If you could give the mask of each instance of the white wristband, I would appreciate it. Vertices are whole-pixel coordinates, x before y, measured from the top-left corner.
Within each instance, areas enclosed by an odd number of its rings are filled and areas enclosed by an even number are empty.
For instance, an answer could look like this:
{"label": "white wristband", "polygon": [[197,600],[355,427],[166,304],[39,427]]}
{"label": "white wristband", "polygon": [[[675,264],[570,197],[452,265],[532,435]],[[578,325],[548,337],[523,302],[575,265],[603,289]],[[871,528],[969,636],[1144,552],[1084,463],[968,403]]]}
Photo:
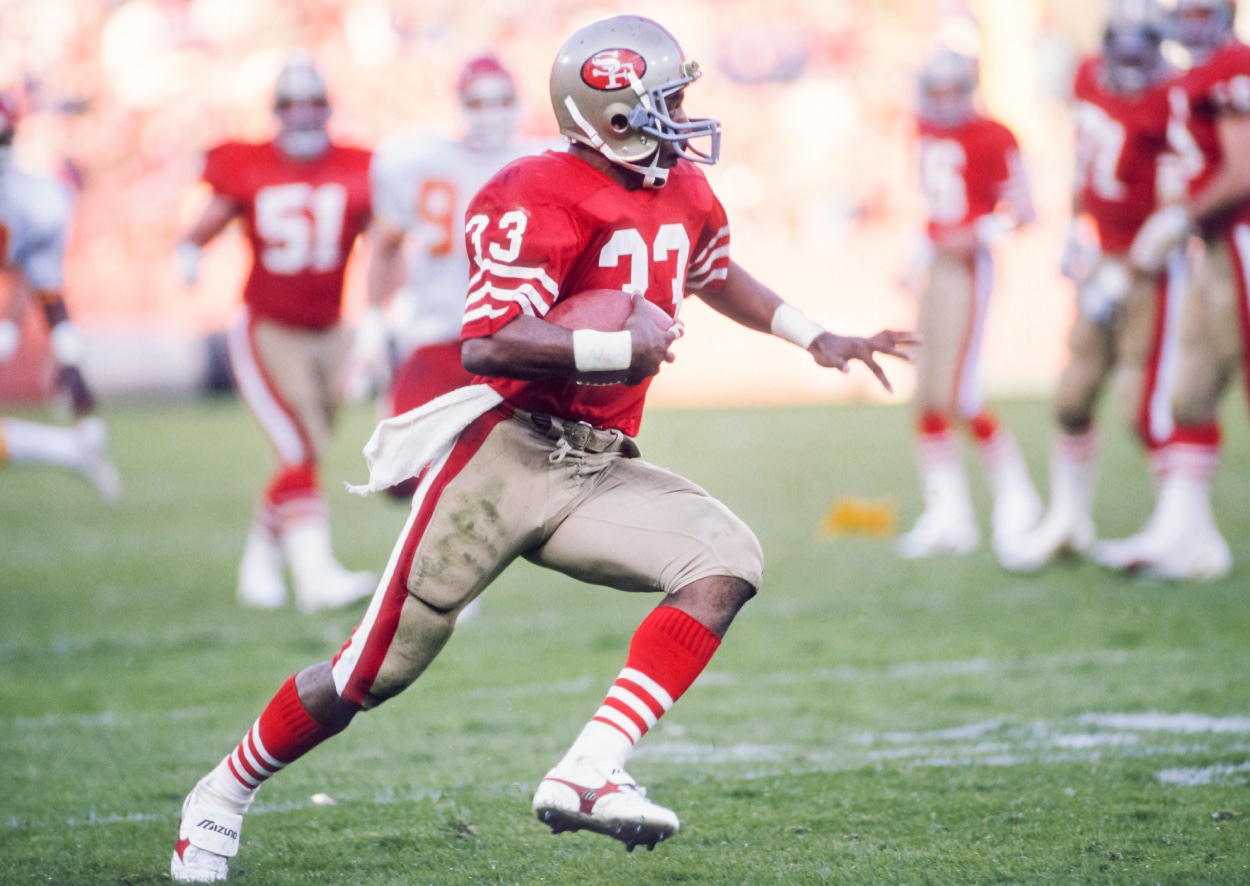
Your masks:
{"label": "white wristband", "polygon": [[7,318],[0,321],[0,363],[6,362],[13,357],[20,343],[21,331],[15,322]]}
{"label": "white wristband", "polygon": [[189,287],[195,286],[198,280],[199,265],[203,249],[195,244],[187,241],[182,241],[175,247],[175,257],[179,272],[184,284]]}
{"label": "white wristband", "polygon": [[806,350],[822,334],[826,331],[823,327],[808,318],[790,304],[782,303],[776,309],[771,322],[771,333]]}
{"label": "white wristband", "polygon": [[75,326],[70,321],[62,321],[54,326],[49,337],[50,348],[53,355],[58,364],[64,367],[77,367],[81,361],[83,350],[81,339]]}
{"label": "white wristband", "polygon": [[618,371],[628,369],[632,362],[632,336],[629,331],[605,332],[589,329],[579,329],[572,332],[575,365],[578,372]]}

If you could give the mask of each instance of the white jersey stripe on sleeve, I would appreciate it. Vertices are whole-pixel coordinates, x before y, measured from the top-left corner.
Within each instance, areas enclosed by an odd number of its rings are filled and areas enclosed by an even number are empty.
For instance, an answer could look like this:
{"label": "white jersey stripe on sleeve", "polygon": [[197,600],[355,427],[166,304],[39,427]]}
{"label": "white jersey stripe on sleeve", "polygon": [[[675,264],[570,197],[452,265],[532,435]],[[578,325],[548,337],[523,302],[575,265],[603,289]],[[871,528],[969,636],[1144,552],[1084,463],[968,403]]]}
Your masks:
{"label": "white jersey stripe on sleeve", "polygon": [[722,280],[727,278],[728,269],[724,267],[717,269],[702,277],[687,277],[687,287],[695,289],[703,288],[708,283],[715,280]]}
{"label": "white jersey stripe on sleeve", "polygon": [[484,305],[480,307],[465,313],[463,321],[465,325],[480,319],[493,319],[508,313],[507,307],[493,307],[490,305]]}
{"label": "white jersey stripe on sleeve", "polygon": [[697,261],[688,273],[688,277],[700,277],[706,275],[720,260],[727,259],[729,252],[729,247],[726,245],[716,250],[703,261]]}

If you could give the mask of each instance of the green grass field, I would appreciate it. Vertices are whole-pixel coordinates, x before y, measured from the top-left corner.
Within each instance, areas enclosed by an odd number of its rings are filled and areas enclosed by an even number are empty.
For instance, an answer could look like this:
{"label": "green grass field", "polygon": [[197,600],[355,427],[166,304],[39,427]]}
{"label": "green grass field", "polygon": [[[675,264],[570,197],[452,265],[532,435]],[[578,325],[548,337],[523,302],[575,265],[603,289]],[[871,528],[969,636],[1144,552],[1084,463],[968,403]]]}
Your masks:
{"label": "green grass field", "polygon": [[[705,675],[638,748],[629,770],[684,821],[682,833],[648,854],[590,834],[549,835],[528,810],[533,787],[594,710],[622,664],[629,635],[656,599],[590,588],[522,564],[509,571],[419,684],[267,784],[246,822],[231,881],[256,884],[1250,884],[1250,432],[1240,400],[1230,406],[1215,508],[1238,565],[1228,580],[1196,586],[1144,582],[1069,560],[1031,577],[999,569],[986,546],[966,558],[900,563],[883,539],[822,536],[821,517],[840,496],[896,501],[904,528],[920,510],[906,407],[896,405],[650,413],[640,442],[647,458],[694,478],[738,512],[759,534],[768,560],[764,590],[744,611]],[[331,656],[364,608],[321,616],[239,610],[232,597],[235,572],[255,494],[268,471],[268,451],[238,403],[228,400],[181,406],[114,406],[107,413],[126,487],[123,504],[108,510],[80,479],[48,469],[12,468],[0,477],[0,884],[153,884],[165,882],[180,803],[197,778],[230,751],[283,679],[306,664]],[[383,497],[349,497],[341,481],[362,481],[371,410],[357,406],[346,418],[325,469],[339,556],[349,567],[381,569],[403,520],[404,509]],[[1143,459],[1118,425],[1106,427],[1098,515],[1107,537],[1136,531],[1152,504]],[[1048,426],[1042,401],[1003,404],[1043,490]],[[975,483],[982,515],[988,510],[983,483]]]}

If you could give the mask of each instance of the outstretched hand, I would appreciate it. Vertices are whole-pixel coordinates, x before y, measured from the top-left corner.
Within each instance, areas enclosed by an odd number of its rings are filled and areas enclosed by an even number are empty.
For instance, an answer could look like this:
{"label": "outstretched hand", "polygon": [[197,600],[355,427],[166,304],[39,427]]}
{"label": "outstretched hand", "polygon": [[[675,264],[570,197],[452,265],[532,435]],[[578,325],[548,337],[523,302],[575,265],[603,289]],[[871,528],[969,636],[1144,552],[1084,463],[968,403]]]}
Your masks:
{"label": "outstretched hand", "polygon": [[893,389],[884,372],[874,358],[874,353],[882,353],[902,359],[908,362],[914,362],[914,356],[906,349],[923,343],[919,334],[909,331],[884,330],[868,338],[840,336],[826,331],[816,338],[808,349],[819,365],[848,372],[850,360],[858,360],[866,364],[886,390],[892,393]]}

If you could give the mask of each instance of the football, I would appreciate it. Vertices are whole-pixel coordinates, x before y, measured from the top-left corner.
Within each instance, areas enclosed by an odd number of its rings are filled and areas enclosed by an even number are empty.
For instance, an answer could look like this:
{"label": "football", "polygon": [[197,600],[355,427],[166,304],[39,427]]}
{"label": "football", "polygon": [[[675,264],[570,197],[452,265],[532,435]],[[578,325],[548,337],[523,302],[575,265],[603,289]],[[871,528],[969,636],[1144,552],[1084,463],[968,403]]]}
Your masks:
{"label": "football", "polygon": [[[572,294],[559,299],[544,317],[547,321],[568,329],[591,329],[610,332],[622,330],[632,310],[632,299],[629,293],[615,289],[592,289]],[[646,312],[658,328],[669,329],[674,320],[658,306],[648,301],[645,306]]]}
{"label": "football", "polygon": [[[622,331],[632,311],[632,299],[629,293],[616,289],[595,289],[586,290],[563,297],[549,310],[544,319],[565,329],[591,329],[607,332]],[[576,379],[579,384],[599,385],[614,384],[624,381],[628,375],[628,371],[609,371],[577,374]],[[675,322],[663,309],[649,301],[644,304],[647,315],[658,328],[668,330]]]}

